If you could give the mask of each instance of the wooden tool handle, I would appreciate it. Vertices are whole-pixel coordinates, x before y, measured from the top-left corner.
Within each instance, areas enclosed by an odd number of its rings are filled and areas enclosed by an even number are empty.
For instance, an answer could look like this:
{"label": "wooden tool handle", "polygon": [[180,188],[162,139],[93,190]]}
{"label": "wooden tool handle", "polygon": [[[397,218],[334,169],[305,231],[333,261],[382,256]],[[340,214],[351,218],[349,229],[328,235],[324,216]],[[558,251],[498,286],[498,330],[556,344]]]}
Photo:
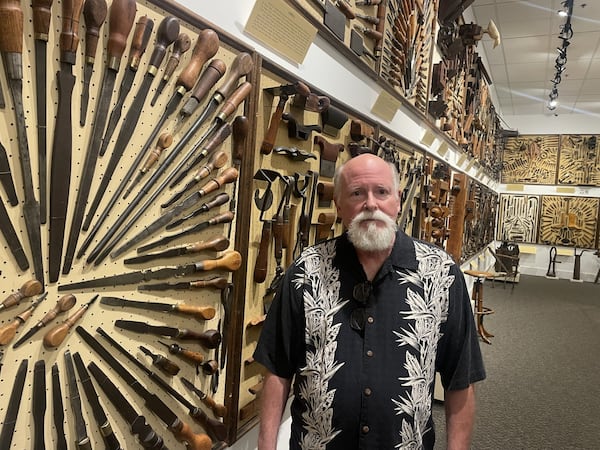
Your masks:
{"label": "wooden tool handle", "polygon": [[209,280],[201,280],[190,282],[190,288],[201,288],[212,287],[217,289],[222,290],[226,288],[228,284],[228,279],[221,277]]}
{"label": "wooden tool handle", "polygon": [[180,313],[190,315],[194,317],[199,320],[209,320],[215,317],[217,311],[212,307],[208,307],[194,306],[182,304],[175,305],[175,310]]}
{"label": "wooden tool handle", "polygon": [[238,176],[238,172],[234,167],[229,167],[220,175],[208,181],[199,191],[204,195],[210,193],[218,189],[224,185],[232,182],[236,180]]}
{"label": "wooden tool handle", "polygon": [[205,145],[204,145],[202,153],[205,157],[209,153],[214,150],[224,142],[231,133],[231,124],[227,123],[222,124],[215,133]]}
{"label": "wooden tool handle", "polygon": [[187,33],[180,33],[173,45],[173,49],[171,54],[168,60],[164,71],[163,78],[165,80],[169,80],[172,75],[179,64],[180,61],[183,54],[189,50],[191,46],[191,39]]}
{"label": "wooden tool handle", "polygon": [[214,30],[208,29],[203,29],[198,35],[197,40],[192,53],[190,61],[180,74],[175,85],[184,87],[186,91],[191,90],[199,76],[201,70],[206,61],[214,56],[217,52],[219,48],[219,39],[217,34]]}
{"label": "wooden tool handle", "polygon": [[204,434],[196,434],[188,424],[178,419],[178,423],[169,429],[178,441],[187,443],[186,447],[191,450],[211,450],[212,446],[212,441],[208,435]]}
{"label": "wooden tool handle", "polygon": [[43,291],[43,287],[41,283],[37,280],[30,280],[25,282],[18,291],[14,293],[9,295],[0,305],[0,309],[11,307],[19,304],[24,298],[39,294]]}
{"label": "wooden tool handle", "polygon": [[190,362],[191,362],[198,365],[203,363],[204,361],[204,357],[201,353],[195,352],[178,347],[178,349],[176,353]]}
{"label": "wooden tool handle", "polygon": [[23,41],[23,13],[20,0],[0,0],[0,22],[2,25],[2,31],[0,34],[0,51],[4,53],[22,53]]}
{"label": "wooden tool handle", "polygon": [[346,18],[351,20],[356,18],[356,16],[350,4],[346,3],[348,2],[344,0],[337,0],[336,4],[339,10],[343,13]]}
{"label": "wooden tool handle", "polygon": [[145,52],[147,46],[155,23],[144,14],[138,21],[134,30],[133,38],[132,38],[128,60],[130,67],[137,69],[139,65],[142,54]]}
{"label": "wooden tool handle", "polygon": [[225,251],[228,248],[230,243],[228,239],[224,236],[219,236],[207,241],[199,241],[187,247],[187,250],[192,253],[196,253],[205,250]]}
{"label": "wooden tool handle", "polygon": [[92,62],[94,61],[100,34],[100,29],[106,19],[108,7],[107,6],[106,0],[86,0],[83,9],[83,13],[86,31],[85,46],[85,55],[87,60]]}
{"label": "wooden tool handle", "polygon": [[59,40],[59,45],[61,53],[61,61],[64,61],[73,64],[75,63],[75,54],[77,50],[79,42],[78,33],[81,13],[83,5],[83,0],[64,0],[61,2],[62,6],[62,28]]}
{"label": "wooden tool handle", "polygon": [[259,250],[257,256],[254,269],[253,278],[256,283],[261,283],[265,281],[267,272],[268,260],[268,251],[271,240],[272,225],[271,221],[265,221],[263,224],[259,246]]}
{"label": "wooden tool handle", "polygon": [[267,131],[263,139],[260,150],[262,154],[270,154],[273,148],[282,118],[284,111],[286,101],[286,97],[280,97],[276,108],[274,112],[271,117],[269,126]]}
{"label": "wooden tool handle", "polygon": [[238,54],[232,63],[226,78],[222,84],[216,91],[224,98],[229,97],[236,87],[238,79],[243,76],[248,74],[254,68],[254,63],[250,54],[244,52],[239,54]]}
{"label": "wooden tool handle", "polygon": [[69,310],[76,304],[76,297],[71,294],[64,295],[58,300],[56,305],[49,311],[48,311],[40,321],[41,324],[45,325],[56,318],[59,313]]}
{"label": "wooden tool handle", "polygon": [[125,50],[128,36],[133,26],[136,13],[136,0],[114,0],[111,5],[109,19],[109,34],[107,46],[107,53],[108,55],[107,66],[114,70],[118,70],[121,58]]}
{"label": "wooden tool handle", "polygon": [[238,116],[233,120],[232,127],[232,158],[234,165],[239,170],[244,151],[246,147],[246,141],[249,130],[249,119],[245,116]]}
{"label": "wooden tool handle", "polygon": [[284,231],[283,216],[277,216],[272,221],[272,226],[274,242],[274,255],[277,262],[281,262],[281,260],[283,253],[283,235]]}
{"label": "wooden tool handle", "polygon": [[[18,328],[23,322],[19,318],[15,318],[12,322],[5,326],[0,329],[0,345],[6,345],[11,342],[15,335]],[[29,310],[29,315],[31,315],[31,310]]]}
{"label": "wooden tool handle", "polygon": [[51,16],[51,7],[54,0],[32,0],[33,18],[34,37],[37,39],[47,41],[49,31]]}
{"label": "wooden tool handle", "polygon": [[201,400],[206,406],[210,408],[217,417],[225,417],[226,413],[227,413],[227,409],[224,405],[216,403],[216,402],[211,396],[207,395],[205,395]]}
{"label": "wooden tool handle", "polygon": [[62,343],[71,327],[82,317],[89,307],[89,303],[84,305],[77,311],[61,324],[58,325],[52,329],[47,332],[43,339],[44,345],[49,348],[56,348]]}
{"label": "wooden tool handle", "polygon": [[229,98],[223,105],[217,117],[224,121],[232,114],[236,111],[238,107],[246,98],[252,90],[252,84],[248,82],[244,82],[237,88]]}
{"label": "wooden tool handle", "polygon": [[143,166],[140,170],[140,172],[145,173],[157,162],[162,152],[171,145],[173,141],[173,137],[171,133],[165,132],[159,136],[157,144],[154,148],[149,154]]}
{"label": "wooden tool handle", "polygon": [[227,69],[226,63],[219,59],[213,59],[206,68],[200,78],[197,82],[190,96],[199,101],[204,98],[215,84],[225,73]]}
{"label": "wooden tool handle", "polygon": [[232,251],[227,253],[220,258],[215,259],[211,260],[205,260],[197,263],[198,270],[205,271],[220,269],[231,271],[235,271],[241,267],[242,258],[240,253],[236,251]]}
{"label": "wooden tool handle", "polygon": [[175,41],[179,35],[180,25],[178,20],[174,16],[169,16],[162,20],[157,30],[156,41],[154,48],[148,63],[148,72],[155,74],[165,56],[167,47]]}
{"label": "wooden tool handle", "polygon": [[208,330],[200,333],[187,329],[180,329],[179,331],[178,338],[185,340],[198,340],[205,348],[210,349],[216,348],[220,344],[221,340],[221,334],[216,330]]}
{"label": "wooden tool handle", "polygon": [[229,195],[226,193],[220,193],[214,198],[210,201],[204,204],[205,208],[203,209],[208,210],[210,210],[214,208],[222,205],[226,203],[229,199]]}
{"label": "wooden tool handle", "polygon": [[198,181],[207,177],[214,169],[218,169],[223,167],[228,160],[228,157],[226,153],[222,151],[220,151],[212,154],[212,155],[208,162],[200,168],[197,171],[194,176],[194,179]]}

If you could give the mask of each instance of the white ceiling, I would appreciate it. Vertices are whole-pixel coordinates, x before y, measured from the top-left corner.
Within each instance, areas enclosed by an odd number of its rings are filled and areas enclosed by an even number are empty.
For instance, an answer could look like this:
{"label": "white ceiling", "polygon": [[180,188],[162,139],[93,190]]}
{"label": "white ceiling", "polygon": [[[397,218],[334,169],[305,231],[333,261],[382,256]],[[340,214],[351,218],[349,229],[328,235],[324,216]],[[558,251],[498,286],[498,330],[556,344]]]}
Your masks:
{"label": "white ceiling", "polygon": [[556,71],[554,67],[557,54],[556,48],[563,44],[558,35],[565,19],[558,16],[557,12],[561,7],[562,0],[475,0],[471,7],[475,22],[485,28],[491,18],[500,30],[502,44],[494,49],[492,40],[486,34],[479,43],[477,52],[485,54],[496,95],[497,105],[501,116],[584,114],[600,116],[600,0],[575,0],[572,19],[573,36],[568,47],[566,68],[558,85],[559,105],[553,112],[547,108],[553,79]]}

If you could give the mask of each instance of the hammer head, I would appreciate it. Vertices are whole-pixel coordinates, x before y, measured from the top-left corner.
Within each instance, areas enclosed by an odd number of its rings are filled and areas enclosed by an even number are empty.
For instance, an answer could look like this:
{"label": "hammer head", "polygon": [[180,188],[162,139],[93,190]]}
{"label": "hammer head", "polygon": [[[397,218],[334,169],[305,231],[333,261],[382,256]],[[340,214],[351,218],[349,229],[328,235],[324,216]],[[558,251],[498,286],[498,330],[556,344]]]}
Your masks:
{"label": "hammer head", "polygon": [[265,88],[264,91],[269,93],[274,96],[287,97],[297,94],[307,97],[310,95],[310,89],[303,83],[299,81],[291,84],[283,85],[276,87],[269,88]]}

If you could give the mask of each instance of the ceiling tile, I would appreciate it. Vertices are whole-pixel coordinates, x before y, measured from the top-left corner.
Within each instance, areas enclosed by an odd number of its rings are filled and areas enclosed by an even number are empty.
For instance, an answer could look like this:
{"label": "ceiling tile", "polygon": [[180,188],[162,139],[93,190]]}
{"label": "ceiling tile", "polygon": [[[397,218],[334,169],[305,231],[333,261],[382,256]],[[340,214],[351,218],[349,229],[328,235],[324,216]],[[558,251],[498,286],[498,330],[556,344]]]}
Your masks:
{"label": "ceiling tile", "polygon": [[507,66],[508,78],[511,84],[515,82],[521,82],[526,81],[535,82],[539,81],[543,82],[548,78],[546,72],[547,66],[547,62],[541,62],[537,63],[527,63],[511,64]]}
{"label": "ceiling tile", "polygon": [[503,45],[505,57],[508,63],[546,62],[548,58],[548,36],[536,36],[534,37],[529,37],[509,39],[503,39]]}

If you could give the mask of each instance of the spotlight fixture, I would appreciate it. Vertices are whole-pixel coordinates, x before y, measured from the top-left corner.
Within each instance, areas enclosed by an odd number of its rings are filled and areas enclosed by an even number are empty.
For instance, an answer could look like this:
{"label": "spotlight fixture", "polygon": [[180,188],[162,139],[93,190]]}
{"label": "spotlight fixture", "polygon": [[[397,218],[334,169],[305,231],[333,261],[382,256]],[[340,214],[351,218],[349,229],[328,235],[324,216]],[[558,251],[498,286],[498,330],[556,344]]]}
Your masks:
{"label": "spotlight fixture", "polygon": [[565,71],[567,62],[567,49],[570,44],[570,40],[573,36],[573,31],[571,21],[573,10],[573,6],[574,0],[564,0],[561,2],[562,8],[558,13],[560,16],[565,18],[565,23],[560,28],[560,32],[558,36],[562,43],[557,49],[558,55],[555,60],[555,77],[551,80],[553,87],[549,94],[549,101],[547,106],[549,110],[555,110],[558,105],[558,86],[562,79],[562,73]]}

